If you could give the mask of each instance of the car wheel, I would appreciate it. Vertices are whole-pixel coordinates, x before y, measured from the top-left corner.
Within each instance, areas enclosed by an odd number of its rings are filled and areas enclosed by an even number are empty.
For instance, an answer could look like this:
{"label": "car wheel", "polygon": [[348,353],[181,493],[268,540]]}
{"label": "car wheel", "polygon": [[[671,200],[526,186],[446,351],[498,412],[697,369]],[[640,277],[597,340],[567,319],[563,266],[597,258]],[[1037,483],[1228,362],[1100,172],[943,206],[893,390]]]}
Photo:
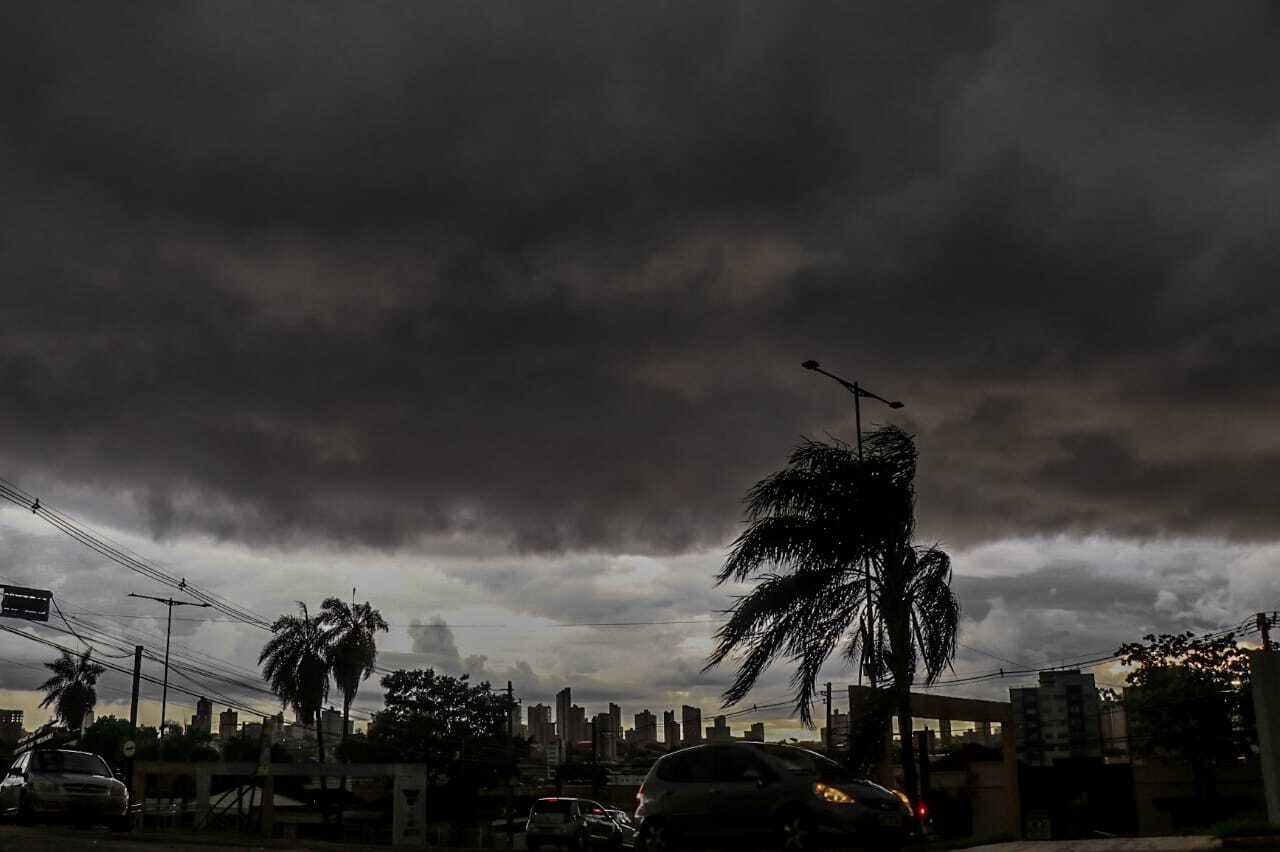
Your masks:
{"label": "car wheel", "polygon": [[34,813],[29,799],[24,790],[20,795],[18,808],[15,817],[15,821],[21,825],[28,825],[34,823]]}
{"label": "car wheel", "polygon": [[663,821],[647,821],[641,826],[637,839],[637,852],[674,852],[678,847],[675,835]]}
{"label": "car wheel", "polygon": [[795,811],[785,814],[779,827],[779,842],[783,852],[813,852],[817,847],[817,836],[813,820],[806,814],[800,811]]}

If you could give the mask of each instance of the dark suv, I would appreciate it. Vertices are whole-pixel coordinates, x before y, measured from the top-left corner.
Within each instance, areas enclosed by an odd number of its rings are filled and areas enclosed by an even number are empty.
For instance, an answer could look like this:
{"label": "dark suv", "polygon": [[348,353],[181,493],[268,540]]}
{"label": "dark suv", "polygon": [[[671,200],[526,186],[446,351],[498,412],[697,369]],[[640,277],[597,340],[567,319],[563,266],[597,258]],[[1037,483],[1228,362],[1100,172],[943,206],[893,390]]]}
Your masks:
{"label": "dark suv", "polygon": [[662,756],[651,769],[638,793],[639,852],[670,852],[680,846],[710,844],[734,847],[744,842],[774,842],[788,852],[805,852],[831,842],[880,849],[896,849],[904,843],[915,826],[906,795],[854,777],[840,765],[816,752],[785,745],[736,742],[697,746]]}

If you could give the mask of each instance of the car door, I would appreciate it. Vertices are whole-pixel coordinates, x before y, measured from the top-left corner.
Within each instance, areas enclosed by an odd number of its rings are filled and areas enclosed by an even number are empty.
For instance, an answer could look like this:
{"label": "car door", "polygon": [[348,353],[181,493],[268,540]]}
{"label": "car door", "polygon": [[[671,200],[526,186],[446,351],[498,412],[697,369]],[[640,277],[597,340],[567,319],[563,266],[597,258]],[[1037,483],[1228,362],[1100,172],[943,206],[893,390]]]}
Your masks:
{"label": "car door", "polygon": [[6,812],[15,811],[18,807],[20,799],[21,789],[25,782],[24,775],[26,764],[29,759],[29,752],[18,757],[8,768],[4,777],[0,779],[0,812]]}
{"label": "car door", "polygon": [[725,837],[758,836],[770,830],[777,790],[769,787],[775,779],[773,771],[753,751],[749,745],[723,745],[712,748],[715,758],[715,773],[709,800],[713,820]]}
{"label": "car door", "polygon": [[579,802],[583,810],[588,833],[592,841],[599,844],[605,843],[611,838],[613,831],[613,823],[602,804],[589,800],[583,800]]}

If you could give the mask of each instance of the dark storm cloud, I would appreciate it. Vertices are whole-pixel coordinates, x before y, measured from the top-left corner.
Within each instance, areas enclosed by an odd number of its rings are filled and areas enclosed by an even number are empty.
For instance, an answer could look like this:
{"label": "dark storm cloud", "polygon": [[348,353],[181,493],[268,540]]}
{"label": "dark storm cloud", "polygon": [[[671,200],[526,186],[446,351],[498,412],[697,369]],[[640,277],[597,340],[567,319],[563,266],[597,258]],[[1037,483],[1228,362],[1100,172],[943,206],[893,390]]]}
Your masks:
{"label": "dark storm cloud", "polygon": [[0,179],[2,469],[47,492],[72,486],[129,500],[157,535],[194,531],[285,544],[323,537],[381,545],[450,530],[502,538],[525,550],[675,551],[723,541],[737,522],[739,496],[803,433],[849,432],[846,401],[795,366],[811,355],[909,402],[901,421],[920,434],[922,529],[952,543],[1049,530],[1268,536],[1275,534],[1276,410],[1275,204],[1274,18],[1267,4],[1206,8],[927,4],[535,4],[133,4],[126,15],[91,3],[6,11],[0,21]]}

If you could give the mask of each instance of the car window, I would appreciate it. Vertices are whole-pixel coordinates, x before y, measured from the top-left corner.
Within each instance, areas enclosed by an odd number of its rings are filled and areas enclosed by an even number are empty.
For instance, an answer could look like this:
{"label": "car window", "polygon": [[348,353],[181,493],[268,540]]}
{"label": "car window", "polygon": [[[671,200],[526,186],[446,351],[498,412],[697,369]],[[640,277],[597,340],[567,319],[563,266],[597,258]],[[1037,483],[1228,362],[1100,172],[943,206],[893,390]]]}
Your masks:
{"label": "car window", "polygon": [[535,814],[546,814],[551,813],[567,815],[572,815],[572,801],[562,799],[536,800],[532,808]]}
{"label": "car window", "polygon": [[712,781],[714,774],[714,756],[710,749],[703,747],[686,750],[676,754],[659,763],[658,776],[661,780],[678,783],[696,783]]}
{"label": "car window", "polygon": [[777,745],[760,745],[761,749],[772,758],[780,763],[786,771],[794,775],[815,776],[834,779],[844,779],[852,776],[842,765],[817,753],[806,749]]}
{"label": "car window", "polygon": [[717,749],[715,780],[719,782],[738,783],[749,782],[772,776],[749,748],[728,747]]}

